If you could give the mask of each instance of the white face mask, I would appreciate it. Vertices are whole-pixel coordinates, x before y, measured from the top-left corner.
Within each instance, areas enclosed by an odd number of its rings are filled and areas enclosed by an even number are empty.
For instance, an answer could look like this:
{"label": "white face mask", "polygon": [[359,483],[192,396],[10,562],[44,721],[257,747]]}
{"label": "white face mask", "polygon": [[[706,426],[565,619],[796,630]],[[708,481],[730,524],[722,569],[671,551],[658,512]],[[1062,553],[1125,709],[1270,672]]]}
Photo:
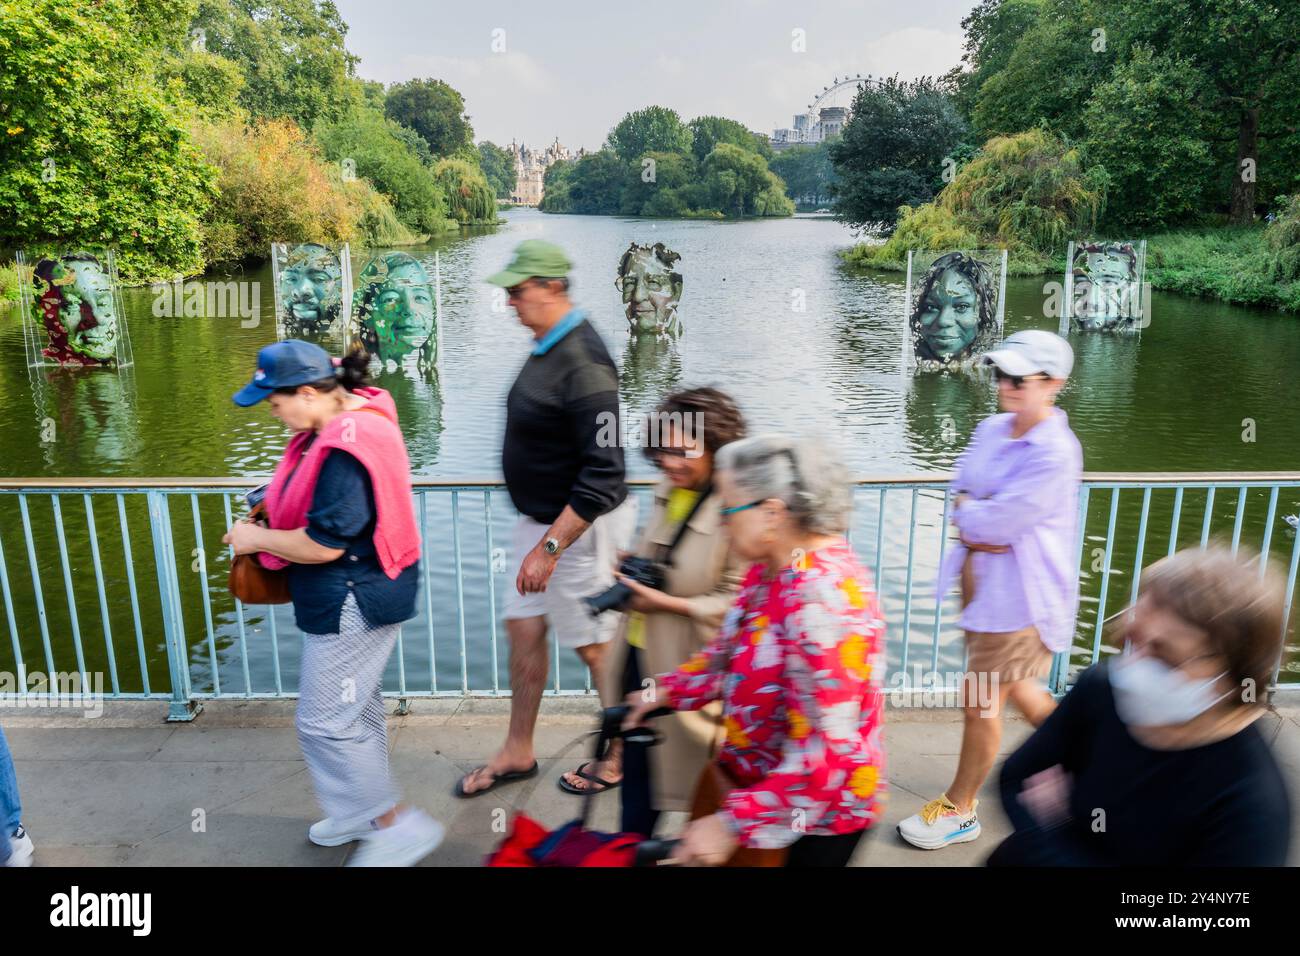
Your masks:
{"label": "white face mask", "polygon": [[1168,726],[1189,722],[1233,692],[1214,696],[1213,687],[1224,674],[1205,680],[1188,679],[1180,670],[1149,656],[1136,657],[1126,650],[1108,669],[1118,715],[1125,723],[1132,726]]}

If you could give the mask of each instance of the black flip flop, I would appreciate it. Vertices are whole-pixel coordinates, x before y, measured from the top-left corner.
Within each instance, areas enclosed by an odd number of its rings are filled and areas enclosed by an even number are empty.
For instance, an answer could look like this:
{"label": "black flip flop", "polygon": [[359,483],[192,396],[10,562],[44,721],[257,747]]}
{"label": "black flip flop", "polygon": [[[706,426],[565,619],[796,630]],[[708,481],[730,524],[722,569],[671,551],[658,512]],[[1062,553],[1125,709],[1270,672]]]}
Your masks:
{"label": "black flip flop", "polygon": [[567,781],[563,774],[557,778],[557,784],[562,791],[572,794],[582,796],[590,794],[597,794],[620,787],[622,781],[611,783],[586,772],[586,768],[591,765],[591,760],[580,765],[573,773],[596,786],[588,788],[577,788]]}
{"label": "black flip flop", "polygon": [[481,771],[485,770],[486,766],[476,768],[460,778],[453,790],[453,795],[462,798],[472,798],[489,792],[498,786],[503,784],[527,779],[537,775],[539,771],[539,764],[535,761],[529,769],[520,771],[509,771],[504,773],[492,775],[492,781],[489,786],[472,792],[464,791],[464,783],[466,778],[471,775],[476,775]]}

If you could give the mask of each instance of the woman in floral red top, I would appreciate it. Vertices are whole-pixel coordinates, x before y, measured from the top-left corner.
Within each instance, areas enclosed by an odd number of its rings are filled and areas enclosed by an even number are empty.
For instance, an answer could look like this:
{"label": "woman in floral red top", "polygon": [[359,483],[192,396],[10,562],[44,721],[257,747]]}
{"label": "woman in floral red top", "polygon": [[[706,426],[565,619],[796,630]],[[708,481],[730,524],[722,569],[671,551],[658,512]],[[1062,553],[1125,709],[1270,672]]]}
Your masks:
{"label": "woman in floral red top", "polygon": [[721,698],[727,738],[716,760],[735,785],[716,814],[689,823],[676,856],[680,862],[723,864],[738,847],[765,849],[790,848],[788,865],[845,865],[865,830],[881,818],[885,787],[882,737],[884,626],[870,579],[843,536],[851,507],[851,489],[845,469],[821,447],[772,436],[758,436],[725,446],[719,453],[717,478],[734,550],[753,564],[715,641],[676,671],[656,679],[654,701],[630,694],[630,725],[658,706],[690,711]]}

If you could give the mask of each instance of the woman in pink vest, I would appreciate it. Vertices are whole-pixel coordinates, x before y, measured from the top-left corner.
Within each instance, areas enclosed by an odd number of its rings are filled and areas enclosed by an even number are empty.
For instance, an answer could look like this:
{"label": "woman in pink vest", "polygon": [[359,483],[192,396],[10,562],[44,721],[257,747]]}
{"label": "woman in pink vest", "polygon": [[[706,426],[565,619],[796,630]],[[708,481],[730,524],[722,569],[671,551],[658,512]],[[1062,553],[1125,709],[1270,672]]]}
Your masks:
{"label": "woman in pink vest", "polygon": [[325,847],[363,840],[350,866],[411,866],[441,843],[444,828],[424,812],[401,803],[389,769],[382,678],[402,621],[414,617],[419,578],[419,534],[413,510],[409,463],[393,400],[387,391],[367,385],[368,354],[358,346],[340,363],[315,344],[290,339],[261,349],[253,380],[233,397],[243,407],[269,399],[272,414],[294,432],[264,496],[270,527],[247,521],[236,522],[224,539],[239,554],[255,553],[264,568],[287,569],[296,622],[304,633],[296,724],[304,758],[326,818],[310,827],[309,840]]}

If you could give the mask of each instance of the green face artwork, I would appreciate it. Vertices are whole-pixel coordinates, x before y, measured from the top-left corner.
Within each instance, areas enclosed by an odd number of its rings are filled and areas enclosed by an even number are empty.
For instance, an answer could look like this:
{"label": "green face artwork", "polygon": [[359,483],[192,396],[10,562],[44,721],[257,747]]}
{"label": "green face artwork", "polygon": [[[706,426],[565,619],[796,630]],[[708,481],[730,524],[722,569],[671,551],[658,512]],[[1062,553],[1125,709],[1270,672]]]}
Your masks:
{"label": "green face artwork", "polygon": [[435,316],[433,293],[423,266],[409,254],[397,252],[373,259],[362,272],[356,297],[359,303],[357,312],[362,338],[367,348],[384,362],[401,363],[407,355],[418,352],[422,363],[429,364],[436,356]]}
{"label": "green face artwork", "polygon": [[327,332],[337,320],[342,307],[342,269],[338,257],[326,247],[312,243],[292,246],[279,273],[279,292],[282,311],[281,318],[287,338],[298,338],[305,334]]}
{"label": "green face artwork", "polygon": [[954,268],[946,268],[921,301],[918,313],[920,337],[933,357],[941,361],[950,360],[969,348],[974,341],[978,328],[980,315],[978,297],[972,281]]}
{"label": "green face artwork", "polygon": [[1076,252],[1074,265],[1075,273],[1072,313],[1078,326],[1085,330],[1113,329],[1128,325],[1133,317],[1137,305],[1134,301],[1137,265],[1135,254],[1130,246],[1113,243],[1103,245],[1091,244]]}
{"label": "green face artwork", "polygon": [[639,246],[633,243],[621,259],[616,285],[621,291],[632,335],[676,335],[680,330],[680,321],[676,315],[683,287],[682,275],[672,268],[680,256],[658,243],[653,246]]}
{"label": "green face artwork", "polygon": [[37,303],[51,341],[43,354],[63,364],[107,364],[116,358],[118,318],[111,280],[98,260],[88,254],[79,253],[41,261],[37,267],[37,276],[49,284]]}
{"label": "green face artwork", "polygon": [[922,274],[914,296],[908,321],[913,351],[918,369],[943,371],[952,368],[966,368],[973,357],[991,348],[998,335],[998,295],[992,272],[987,264],[974,253],[950,252],[937,257]]}

